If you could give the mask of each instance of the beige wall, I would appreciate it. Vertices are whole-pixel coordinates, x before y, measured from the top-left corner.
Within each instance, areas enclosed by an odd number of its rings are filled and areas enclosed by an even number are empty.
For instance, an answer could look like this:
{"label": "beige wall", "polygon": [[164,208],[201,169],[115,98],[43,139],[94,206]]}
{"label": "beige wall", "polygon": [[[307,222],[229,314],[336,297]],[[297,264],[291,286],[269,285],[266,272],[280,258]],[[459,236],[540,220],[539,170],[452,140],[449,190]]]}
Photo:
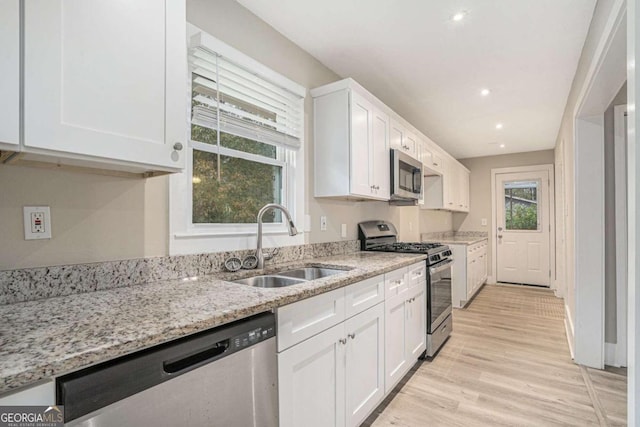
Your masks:
{"label": "beige wall", "polygon": [[564,259],[558,258],[564,270],[564,277],[558,276],[558,282],[559,294],[564,297],[569,319],[573,325],[575,318],[575,273],[573,268],[575,256],[574,238],[575,214],[573,202],[574,198],[574,154],[575,150],[573,129],[574,125],[574,112],[577,108],[578,98],[584,86],[587,74],[595,55],[596,50],[615,0],[598,0],[568,97],[562,120],[556,141],[556,170],[563,170],[563,176],[555,178],[564,184],[557,189],[558,197],[562,202],[557,204],[557,218],[563,217],[564,221],[560,223],[556,231],[556,252],[564,255]]}
{"label": "beige wall", "polygon": [[[460,159],[460,162],[470,170],[470,212],[466,214],[459,213],[453,214],[453,229],[457,231],[482,231],[491,232],[492,214],[491,187],[491,170],[497,168],[550,164],[554,164],[554,150],[549,150],[540,151],[473,158]],[[493,276],[492,265],[491,239],[489,239],[488,257],[489,275]],[[482,219],[487,219],[487,226],[481,226]]]}
{"label": "beige wall", "polygon": [[[168,254],[168,177],[159,177],[145,180],[118,178],[80,173],[13,166],[0,166],[0,179],[3,189],[0,199],[0,266],[2,270],[26,267],[101,261]],[[341,78],[233,0],[187,0],[188,20],[211,34],[269,67],[308,88],[316,87]],[[415,207],[393,207],[381,202],[351,202],[314,199],[313,194],[313,147],[311,98],[307,97],[305,106],[306,126],[306,189],[305,212],[311,215],[311,231],[306,237],[307,243],[341,240],[341,224],[347,224],[348,239],[357,239],[357,222],[369,219],[387,219],[393,221],[405,238],[418,239],[417,230],[443,228],[443,216],[451,215],[434,212],[420,212]],[[53,239],[45,241],[27,241],[23,240],[22,209],[23,205],[46,205],[51,207]],[[322,214],[328,218],[328,231],[319,231],[319,218]],[[211,248],[215,251],[225,248]]]}

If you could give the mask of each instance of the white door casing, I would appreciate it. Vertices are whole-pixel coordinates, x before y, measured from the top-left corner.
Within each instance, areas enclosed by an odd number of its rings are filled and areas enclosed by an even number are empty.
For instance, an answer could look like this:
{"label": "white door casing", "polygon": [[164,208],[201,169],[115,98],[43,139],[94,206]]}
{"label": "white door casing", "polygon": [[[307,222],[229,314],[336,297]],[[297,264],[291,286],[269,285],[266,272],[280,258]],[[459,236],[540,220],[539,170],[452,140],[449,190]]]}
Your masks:
{"label": "white door casing", "polygon": [[[495,179],[496,209],[496,221],[497,281],[502,282],[519,283],[546,286],[550,286],[551,275],[550,248],[551,236],[550,213],[550,183],[548,169],[538,171],[503,173],[497,174]],[[513,223],[508,222],[509,213],[505,208],[505,187],[527,185],[531,183],[535,189],[536,201],[529,202],[521,198],[511,199],[511,206],[517,208],[525,205],[537,212],[530,229],[520,229]]]}

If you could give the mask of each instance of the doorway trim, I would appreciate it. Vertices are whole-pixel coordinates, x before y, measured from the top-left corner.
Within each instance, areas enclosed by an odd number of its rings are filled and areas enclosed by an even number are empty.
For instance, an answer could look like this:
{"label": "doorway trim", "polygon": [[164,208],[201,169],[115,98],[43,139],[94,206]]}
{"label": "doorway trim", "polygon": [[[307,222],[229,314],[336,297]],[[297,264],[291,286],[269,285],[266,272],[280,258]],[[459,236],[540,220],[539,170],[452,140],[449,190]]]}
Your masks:
{"label": "doorway trim", "polygon": [[[625,124],[627,113],[627,105],[615,105],[614,110],[614,156],[615,178],[615,225],[616,247],[616,328],[617,336],[613,360],[614,366],[627,366],[627,299],[628,279],[627,275],[628,251],[627,241],[628,237],[627,218],[627,169],[626,128]],[[619,253],[620,248],[624,248],[624,254]]]}
{"label": "doorway trim", "polygon": [[500,174],[509,173],[544,171],[548,172],[549,182],[549,220],[551,228],[549,239],[549,265],[551,272],[551,276],[549,281],[550,289],[556,290],[556,280],[555,231],[555,195],[554,164],[544,164],[540,165],[536,165],[513,167],[491,169],[491,207],[492,211],[491,216],[492,228],[490,233],[492,262],[491,261],[492,274],[488,279],[488,283],[497,283],[497,221],[496,202],[497,198],[496,189],[496,175]]}

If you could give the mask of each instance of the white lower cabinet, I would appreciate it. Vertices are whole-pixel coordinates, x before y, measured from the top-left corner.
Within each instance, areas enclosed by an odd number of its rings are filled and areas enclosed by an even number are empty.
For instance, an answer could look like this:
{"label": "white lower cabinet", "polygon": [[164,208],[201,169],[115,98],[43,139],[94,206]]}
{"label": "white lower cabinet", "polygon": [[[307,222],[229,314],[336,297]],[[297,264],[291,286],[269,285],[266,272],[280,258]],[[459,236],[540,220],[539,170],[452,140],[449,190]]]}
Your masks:
{"label": "white lower cabinet", "polygon": [[343,324],[339,324],[278,354],[279,426],[284,427],[308,426],[313,427],[345,426],[345,369],[345,345],[341,342],[345,337]]}
{"label": "white lower cabinet", "polygon": [[407,290],[390,298],[385,301],[385,393],[389,393],[401,379],[408,369],[409,363],[407,356],[406,329],[407,306],[406,301]]}
{"label": "white lower cabinet", "polygon": [[472,245],[456,244],[449,245],[453,253],[454,263],[452,270],[452,299],[453,307],[458,308],[464,307],[478,291],[488,278],[488,241],[484,240]]}
{"label": "white lower cabinet", "polygon": [[346,321],[344,325],[347,338],[345,363],[346,387],[346,426],[359,426],[382,400],[385,394],[384,385],[384,304],[379,304]]}
{"label": "white lower cabinet", "polygon": [[277,310],[278,337],[279,425],[283,427],[316,427],[358,426],[366,419],[407,372],[426,348],[426,264],[422,261],[413,265],[386,273],[345,287],[282,307]]}
{"label": "white lower cabinet", "polygon": [[[389,393],[409,370],[426,348],[426,280],[423,274],[423,279],[410,287],[402,289],[399,293],[389,296],[385,301],[385,393]],[[406,273],[407,277],[416,269],[412,266],[407,269]]]}
{"label": "white lower cabinet", "polygon": [[380,303],[353,317],[325,331],[278,354],[280,427],[315,426],[321,427],[338,426],[358,426],[382,400],[384,396],[383,358],[384,354],[384,306]]}

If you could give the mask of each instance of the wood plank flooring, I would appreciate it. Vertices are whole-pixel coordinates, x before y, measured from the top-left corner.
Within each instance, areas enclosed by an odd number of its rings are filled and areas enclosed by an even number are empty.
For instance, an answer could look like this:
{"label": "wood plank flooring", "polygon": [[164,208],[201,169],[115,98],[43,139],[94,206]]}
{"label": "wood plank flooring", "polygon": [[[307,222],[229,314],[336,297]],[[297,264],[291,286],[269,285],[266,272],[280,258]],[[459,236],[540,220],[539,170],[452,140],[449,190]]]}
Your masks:
{"label": "wood plank flooring", "polygon": [[[626,376],[616,373],[582,368],[572,362],[566,339],[563,318],[563,302],[547,289],[520,286],[486,285],[466,309],[454,311],[453,335],[432,361],[419,362],[396,389],[364,423],[365,427],[484,426],[626,425]],[[596,397],[596,407],[583,375],[587,375]]]}

